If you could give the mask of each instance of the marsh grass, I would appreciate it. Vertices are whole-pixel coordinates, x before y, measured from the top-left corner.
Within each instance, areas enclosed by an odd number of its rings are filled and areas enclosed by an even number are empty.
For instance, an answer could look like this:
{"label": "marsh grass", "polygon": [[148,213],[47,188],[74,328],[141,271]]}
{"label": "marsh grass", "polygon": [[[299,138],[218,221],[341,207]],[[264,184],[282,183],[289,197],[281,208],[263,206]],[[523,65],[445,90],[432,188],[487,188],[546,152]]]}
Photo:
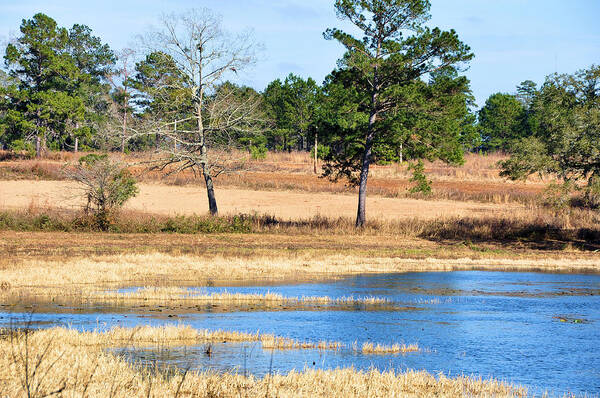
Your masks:
{"label": "marsh grass", "polygon": [[[434,376],[428,373],[409,370],[405,372],[358,371],[354,369],[316,370],[293,371],[286,375],[270,374],[262,379],[233,373],[220,374],[173,369],[166,371],[155,366],[145,367],[130,363],[106,349],[116,344],[144,344],[147,340],[160,341],[168,345],[175,339],[186,338],[192,334],[192,330],[174,327],[158,329],[148,328],[144,330],[121,329],[102,333],[93,332],[84,333],[63,329],[54,329],[25,332],[14,331],[0,339],[0,394],[12,397],[43,397],[52,395],[98,397],[239,397],[347,397],[432,396],[461,397],[466,396],[527,397],[527,389],[494,380],[485,380],[462,376],[451,378],[442,375]],[[30,389],[22,381],[28,377]],[[32,369],[36,369],[36,375],[32,377]]]}
{"label": "marsh grass", "polygon": [[316,257],[311,252],[280,255],[262,255],[245,257],[173,255],[160,253],[89,256],[85,258],[63,258],[52,260],[38,258],[24,259],[20,262],[8,264],[0,268],[0,293],[6,297],[34,297],[47,291],[58,296],[83,290],[95,291],[130,286],[180,286],[184,285],[201,286],[230,284],[236,281],[248,284],[247,280],[266,281],[323,280],[356,274],[397,273],[408,272],[474,270],[515,271],[588,272],[598,272],[599,260],[595,257],[574,260],[570,258],[530,258],[507,259],[483,258],[479,259],[463,258],[441,260],[433,258],[417,259],[375,256],[367,254],[361,256],[353,254],[332,254]]}
{"label": "marsh grass", "polygon": [[375,354],[382,355],[400,353],[406,353],[421,352],[421,349],[418,344],[408,344],[410,345],[402,344],[384,345],[382,344],[364,343],[361,348],[360,352],[364,354]]}
{"label": "marsh grass", "polygon": [[23,305],[28,304],[46,305],[60,307],[83,308],[109,308],[115,310],[140,312],[173,312],[177,314],[193,312],[203,312],[209,309],[213,312],[247,311],[270,310],[366,310],[371,311],[408,309],[383,298],[373,297],[349,297],[335,298],[314,296],[308,297],[288,297],[273,293],[255,294],[228,293],[200,294],[184,288],[164,287],[149,287],[126,293],[111,291],[96,291],[89,287],[84,289],[74,286],[66,286],[59,288],[46,287],[34,288],[29,287],[13,288],[8,282],[4,282],[4,288],[0,287],[0,297],[6,303]]}
{"label": "marsh grass", "polygon": [[158,302],[167,303],[180,300],[193,304],[202,303],[215,304],[219,303],[228,304],[250,304],[254,303],[267,305],[316,305],[333,306],[337,305],[346,306],[359,306],[371,308],[393,308],[393,303],[385,298],[373,297],[347,297],[333,298],[326,296],[314,296],[288,297],[275,293],[253,294],[233,293],[225,292],[209,294],[204,294],[183,288],[147,287],[131,292],[122,293],[114,292],[103,292],[97,295],[91,295],[89,299],[97,299],[102,302],[111,302],[124,303],[130,301],[138,302],[142,301],[152,304]]}

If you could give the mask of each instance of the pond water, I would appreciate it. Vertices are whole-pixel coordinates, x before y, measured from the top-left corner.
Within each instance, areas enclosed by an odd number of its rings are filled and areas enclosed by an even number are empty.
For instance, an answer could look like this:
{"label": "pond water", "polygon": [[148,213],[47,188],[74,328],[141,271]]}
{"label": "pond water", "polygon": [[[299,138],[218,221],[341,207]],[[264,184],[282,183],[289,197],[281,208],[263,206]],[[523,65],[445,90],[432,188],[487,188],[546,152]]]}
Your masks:
{"label": "pond water", "polygon": [[531,273],[450,272],[446,273],[415,273],[355,276],[333,282],[276,286],[197,288],[199,292],[279,293],[286,296],[383,297],[401,305],[412,306],[416,310],[384,311],[286,311],[182,314],[176,319],[145,315],[98,312],[92,313],[39,313],[31,314],[0,312],[0,326],[14,325],[27,319],[42,327],[59,325],[82,329],[104,329],[117,325],[131,327],[141,324],[158,325],[180,323],[203,329],[220,329],[273,334],[305,341],[339,341],[350,347],[353,343],[418,343],[423,352],[392,355],[364,355],[345,348],[337,352],[312,350],[264,351],[258,343],[212,345],[212,355],[208,356],[204,346],[161,349],[155,347],[115,350],[131,360],[196,369],[232,370],[261,376],[270,372],[285,373],[293,369],[352,367],[359,369],[401,370],[409,368],[450,375],[472,375],[494,378],[526,386],[537,395],[547,390],[552,395],[561,395],[567,392],[600,395],[600,275],[582,275]]}

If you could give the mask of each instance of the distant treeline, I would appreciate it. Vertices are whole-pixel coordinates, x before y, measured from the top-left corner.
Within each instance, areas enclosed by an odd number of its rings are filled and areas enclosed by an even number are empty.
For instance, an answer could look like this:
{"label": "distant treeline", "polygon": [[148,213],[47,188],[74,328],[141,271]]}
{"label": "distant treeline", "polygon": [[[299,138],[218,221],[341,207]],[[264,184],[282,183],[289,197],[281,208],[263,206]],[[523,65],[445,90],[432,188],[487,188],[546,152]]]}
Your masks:
{"label": "distant treeline", "polygon": [[[194,109],[184,94],[174,89],[166,95],[159,92],[175,81],[185,79],[184,74],[177,73],[175,62],[167,54],[156,52],[145,54],[131,50],[116,52],[94,35],[89,27],[77,24],[68,29],[61,27],[51,18],[43,14],[36,14],[33,18],[22,21],[19,37],[5,48],[4,67],[0,72],[0,145],[3,149],[41,151],[46,149],[74,151],[94,149],[132,151],[153,149],[158,136],[149,134],[136,134],[138,124],[152,118],[164,118],[166,113],[180,113],[179,118],[185,119],[185,112]],[[258,134],[236,137],[238,144],[259,157],[267,150],[313,150],[316,138],[322,145],[318,154],[324,157],[339,140],[339,123],[332,119],[331,105],[352,94],[351,90],[340,94],[342,78],[334,72],[320,85],[311,78],[305,79],[291,74],[284,79],[275,79],[260,93],[249,87],[242,87],[227,83],[241,95],[261,97],[264,124]],[[467,81],[460,88],[459,111],[452,113],[458,125],[461,144],[465,151],[482,151],[501,150],[510,152],[515,142],[522,138],[539,135],[543,129],[549,91],[563,89],[565,77],[551,76],[540,89],[529,79],[518,86],[515,94],[498,93],[490,96],[483,108],[477,111]],[[417,151],[410,142],[411,131],[397,141],[398,146],[385,148],[379,154],[383,161],[410,159],[412,151]],[[443,77],[432,75],[430,85]],[[559,102],[552,105],[569,106]]]}

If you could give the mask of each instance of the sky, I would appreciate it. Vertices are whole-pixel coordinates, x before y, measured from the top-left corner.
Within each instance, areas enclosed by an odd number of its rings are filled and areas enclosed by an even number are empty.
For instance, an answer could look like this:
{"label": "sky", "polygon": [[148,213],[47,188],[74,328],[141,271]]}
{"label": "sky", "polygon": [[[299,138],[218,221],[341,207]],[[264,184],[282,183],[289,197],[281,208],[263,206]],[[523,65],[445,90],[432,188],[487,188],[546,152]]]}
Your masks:
{"label": "sky", "polygon": [[[38,12],[43,12],[56,20],[60,26],[69,27],[76,23],[88,25],[92,30],[115,50],[135,46],[135,36],[159,25],[160,14],[180,13],[193,8],[208,8],[221,15],[225,29],[233,33],[248,29],[253,30],[255,38],[263,47],[255,66],[241,74],[239,83],[249,85],[260,91],[271,81],[292,73],[322,82],[325,76],[335,68],[336,60],[344,54],[341,44],[324,39],[322,34],[329,26],[351,30],[350,26],[336,17],[333,0],[39,0],[0,0],[0,40],[5,41],[17,35],[22,19],[31,17]],[[431,0],[431,21],[427,24],[445,29],[455,29],[462,41],[469,45],[476,56],[465,73],[469,78],[477,103],[481,106],[490,95],[497,92],[513,93],[520,82],[529,79],[541,84],[547,75],[555,72],[568,73],[600,63],[600,0]]]}

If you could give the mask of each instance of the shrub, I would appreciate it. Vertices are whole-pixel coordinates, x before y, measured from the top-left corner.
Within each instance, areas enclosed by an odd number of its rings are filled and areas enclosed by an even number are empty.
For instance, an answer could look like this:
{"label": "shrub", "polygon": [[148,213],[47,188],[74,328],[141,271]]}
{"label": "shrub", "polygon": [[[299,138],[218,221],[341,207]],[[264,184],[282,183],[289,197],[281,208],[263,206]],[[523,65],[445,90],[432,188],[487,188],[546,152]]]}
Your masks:
{"label": "shrub", "polygon": [[252,145],[251,147],[250,145],[250,150],[251,158],[255,160],[263,160],[266,158],[267,154],[267,150],[266,146],[262,145]]}
{"label": "shrub", "polygon": [[600,208],[600,177],[594,176],[588,182],[588,184],[584,190],[584,204],[586,208],[596,209]]}
{"label": "shrub", "polygon": [[410,193],[420,193],[427,196],[432,194],[431,181],[428,180],[425,174],[425,170],[423,161],[419,160],[418,162],[409,165],[409,170],[411,170],[413,174],[409,181],[415,184],[409,189]]}
{"label": "shrub", "polygon": [[569,211],[571,204],[571,194],[574,186],[570,183],[566,182],[561,184],[552,183],[547,186],[544,191],[541,200],[542,205],[551,209],[557,214],[563,214]]}
{"label": "shrub", "polygon": [[108,230],[112,213],[122,207],[127,200],[137,195],[138,189],[135,180],[123,165],[111,161],[107,155],[102,155],[90,154],[79,159],[79,163],[74,168],[67,171],[69,177],[81,184],[84,190],[87,201],[85,208],[85,214],[91,212],[99,229],[104,230]]}

